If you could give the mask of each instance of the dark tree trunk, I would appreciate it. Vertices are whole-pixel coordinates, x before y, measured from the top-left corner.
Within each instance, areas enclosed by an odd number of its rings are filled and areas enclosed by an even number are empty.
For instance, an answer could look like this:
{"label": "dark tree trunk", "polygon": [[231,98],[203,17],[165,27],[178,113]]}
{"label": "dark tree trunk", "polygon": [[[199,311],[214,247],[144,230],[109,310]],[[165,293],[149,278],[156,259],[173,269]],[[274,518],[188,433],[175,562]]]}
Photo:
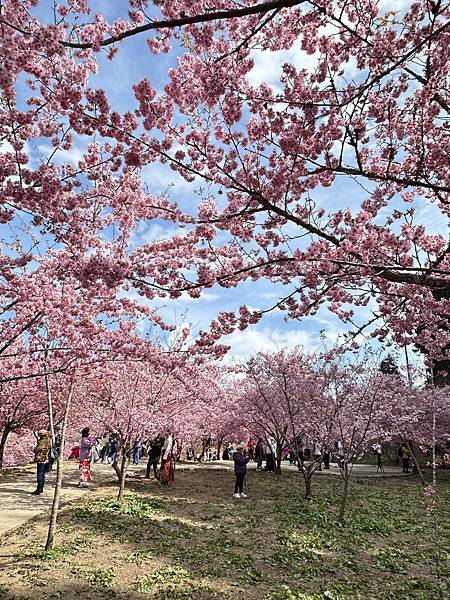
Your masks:
{"label": "dark tree trunk", "polygon": [[119,482],[120,484],[121,478],[121,470],[118,465],[117,460],[117,453],[116,456],[111,464],[111,465],[115,472],[117,476]]}
{"label": "dark tree trunk", "polygon": [[305,496],[304,496],[306,500],[312,500],[312,481],[313,473],[307,466],[306,467],[300,459],[297,464],[300,471],[301,471],[304,479],[305,487]]}
{"label": "dark tree trunk", "polygon": [[203,438],[202,443],[202,451],[198,459],[199,462],[202,462],[204,459],[206,451],[206,442]]}
{"label": "dark tree trunk", "polygon": [[421,482],[424,487],[426,486],[426,483],[424,479],[422,471],[420,467],[416,456],[413,449],[412,442],[405,442],[410,453],[413,462],[414,468],[414,472],[419,475]]}
{"label": "dark tree trunk", "polygon": [[9,434],[11,433],[12,429],[6,425],[2,433],[0,441],[0,471],[2,471],[3,467],[4,456],[4,452]]}
{"label": "dark tree trunk", "polygon": [[119,481],[119,490],[117,500],[119,502],[121,502],[123,498],[125,488],[126,476],[127,468],[129,460],[127,457],[126,447],[122,447],[122,456],[120,469],[119,474],[120,472]]}
{"label": "dark tree trunk", "polygon": [[282,449],[278,444],[277,446],[277,453],[275,463],[275,473],[278,475],[282,474],[281,473],[282,453]]}
{"label": "dark tree trunk", "polygon": [[218,440],[217,453],[217,459],[220,460],[221,458],[221,449],[223,442],[223,438],[219,438]]}
{"label": "dark tree trunk", "polygon": [[312,476],[309,472],[305,477],[305,499],[310,500],[312,500]]}

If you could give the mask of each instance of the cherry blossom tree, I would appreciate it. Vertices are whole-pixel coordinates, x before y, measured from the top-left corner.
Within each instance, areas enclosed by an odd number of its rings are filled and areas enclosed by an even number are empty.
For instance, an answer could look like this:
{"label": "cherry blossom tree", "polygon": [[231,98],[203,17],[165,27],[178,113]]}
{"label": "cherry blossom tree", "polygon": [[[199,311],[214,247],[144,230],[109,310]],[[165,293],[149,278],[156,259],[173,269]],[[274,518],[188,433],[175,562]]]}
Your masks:
{"label": "cherry blossom tree", "polygon": [[8,448],[8,453],[13,455],[7,457],[8,465],[23,461],[24,457],[21,451],[22,436],[29,436],[32,430],[37,429],[40,422],[47,419],[47,401],[43,382],[38,382],[27,380],[23,380],[0,385],[0,471],[3,467],[5,447],[11,434],[16,434],[14,444]]}
{"label": "cherry blossom tree", "polygon": [[183,424],[192,420],[199,409],[197,380],[194,375],[195,365],[178,366],[171,356],[165,356],[161,354],[157,361],[127,360],[103,364],[99,369],[93,369],[84,383],[80,385],[73,406],[74,418],[80,426],[90,425],[93,431],[107,431],[117,436],[120,448],[118,457],[113,465],[119,480],[118,502],[123,499],[127,470],[136,441],[144,441],[169,430],[176,435],[181,435],[183,431]]}
{"label": "cherry blossom tree", "polygon": [[[277,450],[275,459],[277,473],[281,471],[282,448],[287,446],[297,458],[297,463],[305,481],[305,498],[312,499],[312,478],[319,467],[326,449],[331,445],[335,411],[330,398],[330,379],[321,359],[313,355],[308,355],[302,348],[291,351],[280,351],[272,354],[260,353],[250,359],[244,368],[246,376],[242,386],[242,396],[247,406],[246,417],[250,428],[257,426],[266,438],[271,435],[276,440]],[[303,457],[302,446],[307,443],[320,448],[320,456],[314,456],[310,462]]]}
{"label": "cherry blossom tree", "polygon": [[[398,11],[384,11],[375,1],[224,0],[130,0],[128,13],[110,24],[102,14],[93,14],[89,0],[60,2],[46,20],[39,0],[5,0],[2,4],[1,133],[5,150],[1,158],[2,222],[18,225],[18,216],[27,215],[28,246],[3,255],[6,288],[19,264],[31,265],[37,247],[32,238],[44,231],[57,245],[51,251],[61,272],[74,274],[87,286],[132,287],[151,299],[162,296],[178,297],[184,290],[195,297],[211,285],[234,286],[245,280],[265,279],[288,286],[277,306],[294,318],[314,313],[324,304],[359,333],[371,324],[375,336],[419,345],[433,358],[437,383],[448,378],[449,246],[443,231],[429,230],[426,214],[448,217],[448,40],[449,6],[440,0],[419,0]],[[157,55],[182,46],[177,68],[171,68],[161,93],[149,79],[134,82],[135,104],[123,113],[113,106],[106,90],[91,88],[90,75],[105,67],[104,54],[112,61],[130,36],[141,37],[144,50]],[[187,180],[206,182],[203,201],[187,215],[163,190],[159,197],[144,192],[139,169],[155,162],[167,164]],[[186,228],[172,237],[130,248],[130,232],[139,222],[156,218],[178,223]],[[205,347],[236,326],[244,327],[272,308],[262,306],[256,311],[242,309],[239,315],[224,312],[200,341]],[[274,83],[254,80],[253,67],[263,54],[292,55],[281,64]],[[340,180],[357,194],[338,208],[332,200],[340,191]],[[69,161],[66,156],[80,140],[84,146],[80,160]],[[46,140],[47,150],[35,162],[37,141]]]}

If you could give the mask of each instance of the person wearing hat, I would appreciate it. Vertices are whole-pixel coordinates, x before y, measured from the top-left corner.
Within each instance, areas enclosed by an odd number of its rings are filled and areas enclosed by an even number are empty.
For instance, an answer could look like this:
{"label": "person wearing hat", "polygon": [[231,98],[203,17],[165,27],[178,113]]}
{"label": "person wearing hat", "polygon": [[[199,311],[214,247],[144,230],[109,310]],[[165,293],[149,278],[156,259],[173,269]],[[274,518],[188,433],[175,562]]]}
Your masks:
{"label": "person wearing hat", "polygon": [[246,466],[250,459],[250,457],[246,455],[243,444],[238,444],[235,451],[233,455],[234,467],[235,474],[236,478],[235,484],[235,488],[233,496],[235,498],[245,498],[248,496],[243,492],[244,483],[247,467]]}
{"label": "person wearing hat", "polygon": [[49,451],[52,444],[51,439],[47,430],[43,429],[38,432],[38,441],[34,451],[35,461],[37,465],[37,487],[35,491],[31,492],[32,495],[37,495],[42,494],[45,482],[46,463],[48,462]]}

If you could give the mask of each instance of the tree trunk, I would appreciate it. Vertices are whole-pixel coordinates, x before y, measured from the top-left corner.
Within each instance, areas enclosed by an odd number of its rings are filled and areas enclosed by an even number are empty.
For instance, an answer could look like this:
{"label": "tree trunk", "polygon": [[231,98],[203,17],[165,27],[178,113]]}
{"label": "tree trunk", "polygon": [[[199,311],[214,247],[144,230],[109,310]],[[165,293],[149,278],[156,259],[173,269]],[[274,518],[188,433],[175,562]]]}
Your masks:
{"label": "tree trunk", "polygon": [[308,474],[305,478],[305,499],[310,500],[312,500],[312,478],[310,474]]}
{"label": "tree trunk", "polygon": [[124,490],[125,489],[126,475],[128,463],[126,448],[124,446],[122,449],[122,457],[120,469],[119,484],[119,490],[117,498],[117,501],[120,502],[123,500]]}
{"label": "tree trunk", "polygon": [[281,473],[282,453],[282,449],[277,446],[277,452],[275,464],[275,473],[278,475],[282,474]]}
{"label": "tree trunk", "polygon": [[205,456],[206,448],[206,444],[205,440],[202,440],[202,450],[200,455],[198,459],[198,462],[202,462]]}
{"label": "tree trunk", "polygon": [[313,473],[306,467],[302,464],[301,464],[299,468],[301,469],[302,474],[304,478],[305,486],[305,496],[304,496],[306,500],[312,500],[312,479]]}
{"label": "tree trunk", "polygon": [[0,472],[1,472],[3,468],[4,452],[8,437],[12,430],[6,424],[0,440]]}
{"label": "tree trunk", "polygon": [[350,475],[347,468],[346,464],[343,476],[344,480],[342,493],[338,518],[338,522],[341,526],[344,523],[345,513],[346,512],[348,496],[350,480]]}
{"label": "tree trunk", "polygon": [[426,483],[424,479],[423,474],[420,467],[416,456],[413,450],[412,446],[409,442],[405,442],[412,458],[415,470],[419,477],[423,486],[425,487]]}
{"label": "tree trunk", "polygon": [[217,459],[220,460],[221,458],[221,449],[223,441],[223,439],[222,437],[218,439],[217,454]]}
{"label": "tree trunk", "polygon": [[64,414],[61,432],[61,440],[60,451],[57,460],[57,467],[55,487],[47,538],[45,550],[49,550],[53,548],[54,544],[54,538],[56,533],[58,512],[59,508],[62,483],[63,479],[63,460],[64,454],[65,438],[69,412],[74,388],[74,379],[71,379],[69,390],[64,410]]}
{"label": "tree trunk", "polygon": [[118,465],[117,460],[117,456],[111,464],[111,466],[114,470],[118,478],[119,483],[120,483],[121,477],[121,470]]}
{"label": "tree trunk", "polygon": [[45,377],[45,381],[47,401],[48,411],[49,427],[53,445],[55,441],[54,421],[53,414],[53,404],[52,397],[51,388],[47,371],[48,371],[47,364],[47,359],[48,349],[45,352],[45,370],[46,374]]}

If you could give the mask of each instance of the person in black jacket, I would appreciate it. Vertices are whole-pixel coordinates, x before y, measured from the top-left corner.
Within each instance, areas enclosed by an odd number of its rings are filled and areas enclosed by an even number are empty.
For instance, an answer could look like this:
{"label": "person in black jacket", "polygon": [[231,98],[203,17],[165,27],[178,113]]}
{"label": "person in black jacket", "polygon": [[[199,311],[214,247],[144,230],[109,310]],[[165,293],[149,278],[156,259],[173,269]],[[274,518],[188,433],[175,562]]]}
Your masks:
{"label": "person in black jacket", "polygon": [[163,445],[164,441],[162,437],[158,435],[155,439],[150,442],[148,449],[148,459],[146,473],[145,478],[150,478],[150,473],[152,466],[154,473],[154,478],[157,479],[157,469],[160,458]]}
{"label": "person in black jacket", "polygon": [[250,459],[246,454],[243,445],[239,444],[236,449],[233,455],[234,465],[234,469],[236,477],[234,494],[233,495],[234,498],[246,498],[247,496],[243,491],[245,477],[247,468],[246,466]]}

